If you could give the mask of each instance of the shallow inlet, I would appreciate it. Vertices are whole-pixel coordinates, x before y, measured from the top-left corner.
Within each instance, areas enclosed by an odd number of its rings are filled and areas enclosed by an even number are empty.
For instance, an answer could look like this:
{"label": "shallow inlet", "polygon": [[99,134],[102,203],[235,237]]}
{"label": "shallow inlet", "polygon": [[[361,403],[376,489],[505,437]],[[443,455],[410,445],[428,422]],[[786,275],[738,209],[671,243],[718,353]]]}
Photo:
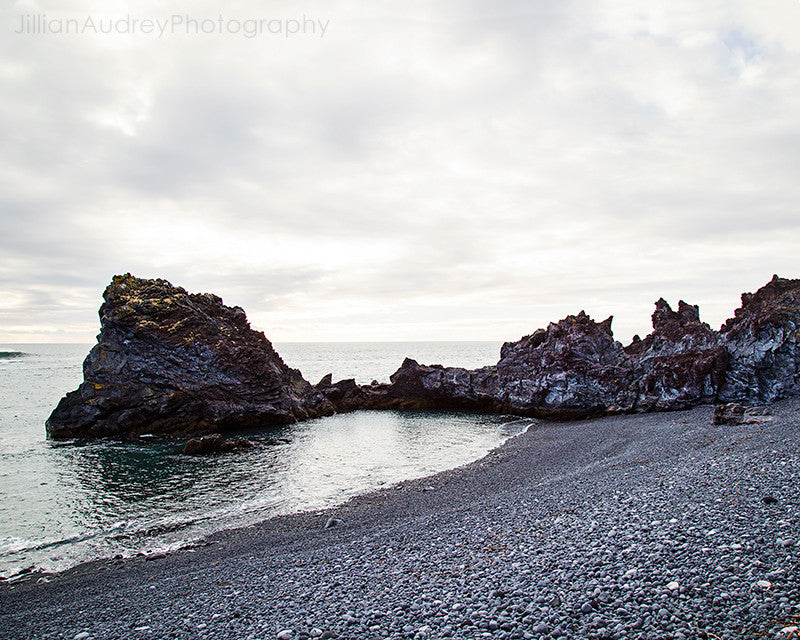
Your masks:
{"label": "shallow inlet", "polygon": [[[106,441],[82,445],[46,441],[42,424],[60,396],[80,382],[80,363],[88,350],[85,345],[25,345],[29,354],[2,362],[0,375],[0,575],[8,576],[31,566],[52,572],[94,558],[173,549],[216,531],[251,524],[278,514],[333,506],[366,491],[469,463],[523,430],[531,423],[504,416],[457,413],[407,412],[361,412],[333,416],[281,428],[243,434],[256,442],[256,447],[243,452],[200,458],[179,455],[180,443],[147,442],[133,445]],[[364,348],[353,346],[352,361],[363,358]],[[347,348],[334,347],[341,357],[347,357]],[[322,359],[310,346],[309,358]],[[394,360],[395,345],[387,349]]]}

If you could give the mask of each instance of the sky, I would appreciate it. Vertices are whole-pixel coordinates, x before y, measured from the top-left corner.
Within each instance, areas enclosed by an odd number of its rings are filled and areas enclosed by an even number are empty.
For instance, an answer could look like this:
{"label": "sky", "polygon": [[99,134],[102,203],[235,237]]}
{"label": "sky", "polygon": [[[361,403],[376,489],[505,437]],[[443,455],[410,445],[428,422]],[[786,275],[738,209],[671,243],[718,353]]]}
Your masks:
{"label": "sky", "polygon": [[274,341],[514,340],[582,309],[599,321],[613,314],[615,336],[624,343],[649,332],[654,300],[700,304],[701,318],[716,328],[739,306],[739,295],[764,285],[775,274],[800,278],[800,4],[797,0],[723,1],[356,0],[315,2],[195,1],[184,7],[162,1],[3,0],[0,10],[0,334],[0,342],[94,342],[102,291],[115,273],[164,278],[193,292],[212,292],[245,309],[252,324]]}

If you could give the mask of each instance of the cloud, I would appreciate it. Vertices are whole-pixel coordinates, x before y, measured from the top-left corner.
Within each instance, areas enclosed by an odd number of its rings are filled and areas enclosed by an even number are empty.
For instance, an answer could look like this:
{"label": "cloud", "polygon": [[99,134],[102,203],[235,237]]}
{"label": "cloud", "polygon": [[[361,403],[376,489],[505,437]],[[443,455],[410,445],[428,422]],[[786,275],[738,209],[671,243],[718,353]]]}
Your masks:
{"label": "cloud", "polygon": [[[0,39],[0,131],[5,143],[0,158],[0,340],[92,339],[101,291],[114,272],[163,277],[192,290],[213,290],[248,313],[275,341],[338,339],[512,339],[582,308],[600,318],[614,312],[618,337],[647,332],[653,299],[686,297],[715,325],[732,313],[742,290],[757,288],[776,272],[793,277],[800,230],[796,168],[800,163],[799,5],[770,0],[755,8],[727,3],[589,2],[453,1],[411,3],[400,12],[392,3],[309,3],[304,13],[331,22],[325,35],[269,36],[19,35]],[[20,1],[0,14],[10,32],[23,14],[86,16],[95,6],[75,0],[59,10]],[[287,11],[242,1],[228,17],[286,17]],[[170,16],[158,3],[119,3],[113,15]],[[193,5],[193,16],[214,18],[224,10],[206,0]]]}

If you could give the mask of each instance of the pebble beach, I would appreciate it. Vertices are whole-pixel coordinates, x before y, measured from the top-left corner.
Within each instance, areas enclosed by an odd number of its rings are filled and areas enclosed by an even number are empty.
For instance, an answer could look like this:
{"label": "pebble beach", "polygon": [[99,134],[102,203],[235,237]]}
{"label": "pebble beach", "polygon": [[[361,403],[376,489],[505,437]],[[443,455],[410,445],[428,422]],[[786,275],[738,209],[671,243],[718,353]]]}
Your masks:
{"label": "pebble beach", "polygon": [[795,637],[800,623],[800,494],[799,487],[800,401],[791,399],[775,404],[761,423],[714,427],[711,405],[677,412],[616,416],[573,422],[533,422],[529,429],[471,465],[362,495],[335,509],[275,518],[258,525],[211,536],[200,546],[165,555],[98,561],[55,575],[34,574],[0,586],[0,638],[87,639],[113,638],[301,639],[306,638],[716,638]]}

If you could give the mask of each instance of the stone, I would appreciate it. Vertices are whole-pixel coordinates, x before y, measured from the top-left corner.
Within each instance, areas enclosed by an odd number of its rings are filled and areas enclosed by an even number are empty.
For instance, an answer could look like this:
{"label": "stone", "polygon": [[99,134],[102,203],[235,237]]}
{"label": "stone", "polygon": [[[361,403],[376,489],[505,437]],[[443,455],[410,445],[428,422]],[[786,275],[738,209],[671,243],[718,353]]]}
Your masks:
{"label": "stone", "polygon": [[612,317],[598,324],[582,311],[577,315],[567,317],[515,342],[503,344],[497,368],[497,390],[495,394],[497,404],[504,411],[539,417],[561,419],[574,419],[634,409],[636,399],[632,385],[633,371],[630,360],[620,343],[614,340],[611,328]]}
{"label": "stone", "polygon": [[332,374],[326,374],[315,387],[332,405],[337,412],[347,412],[364,408],[367,403],[366,393],[356,383],[354,379],[347,379],[339,381],[335,383],[332,382]]}
{"label": "stone", "polygon": [[760,424],[771,420],[768,416],[769,410],[762,407],[745,406],[736,402],[732,402],[721,405],[716,405],[714,413],[713,424],[718,425],[728,425],[732,426],[744,424]]}
{"label": "stone", "polygon": [[124,439],[144,434],[175,436],[201,435],[235,429],[281,425],[333,413],[333,406],[296,371],[285,364],[262,332],[252,331],[242,308],[225,306],[220,298],[211,294],[192,294],[161,279],[140,279],[127,274],[114,277],[105,291],[100,313],[101,328],[97,342],[83,363],[83,383],[59,402],[46,423],[47,434],[54,439],[111,437]]}
{"label": "stone", "polygon": [[737,402],[732,402],[725,404],[716,406],[714,411],[713,424],[718,425],[740,425],[744,420],[745,407]]}
{"label": "stone", "polygon": [[252,448],[253,444],[249,440],[242,438],[232,439],[224,438],[219,434],[210,434],[210,435],[189,439],[181,451],[181,454],[197,456],[223,453]]}

